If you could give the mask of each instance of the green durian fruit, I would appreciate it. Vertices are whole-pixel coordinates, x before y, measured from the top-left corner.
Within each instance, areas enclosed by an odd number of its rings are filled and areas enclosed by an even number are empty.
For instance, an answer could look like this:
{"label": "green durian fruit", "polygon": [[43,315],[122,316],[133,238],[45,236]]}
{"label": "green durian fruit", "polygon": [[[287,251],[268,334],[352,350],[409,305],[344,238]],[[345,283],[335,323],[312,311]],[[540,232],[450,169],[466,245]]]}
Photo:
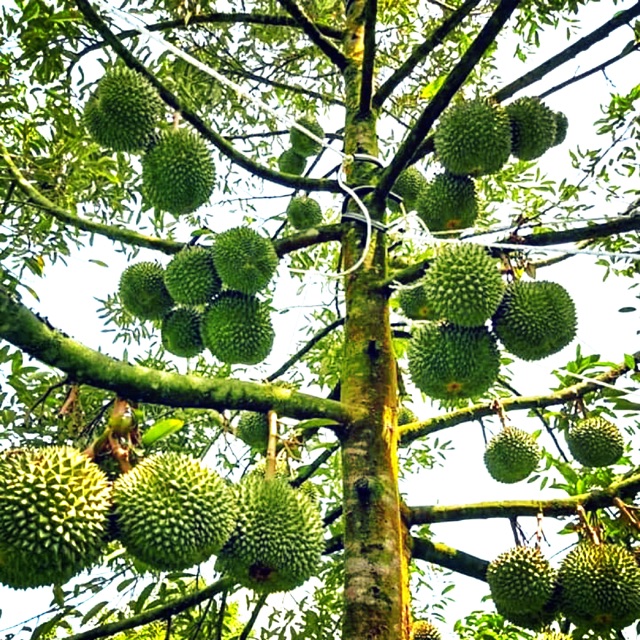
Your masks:
{"label": "green durian fruit", "polygon": [[212,470],[202,465],[199,460],[183,453],[169,452],[152,455],[118,478],[113,485],[113,499],[120,540],[131,555],[153,568],[161,570],[183,570],[205,561],[212,555],[217,553],[228,538],[239,515],[233,489]]}
{"label": "green durian fruit", "polygon": [[305,170],[307,162],[306,157],[300,155],[292,148],[291,148],[284,151],[279,157],[277,162],[280,172],[299,176],[303,174]]}
{"label": "green durian fruit", "polygon": [[101,145],[117,151],[136,152],[144,150],[151,142],[164,110],[164,104],[155,88],[141,74],[126,67],[116,67],[106,72],[99,82],[95,91],[88,100],[83,113],[83,121],[91,136]]}
{"label": "green durian fruit", "polygon": [[211,250],[197,246],[187,247],[176,254],[167,266],[164,275],[165,286],[174,301],[180,304],[189,305],[202,305],[207,303],[220,292],[222,282],[215,269]]}
{"label": "green durian fruit", "polygon": [[494,331],[508,352],[524,360],[538,360],[558,352],[574,339],[576,332],[576,312],[574,303],[567,291],[560,284],[544,281],[535,281],[531,282],[515,281],[508,286],[503,299],[493,319]]}
{"label": "green durian fruit", "polygon": [[119,284],[119,294],[123,307],[133,315],[144,320],[153,320],[160,319],[173,307],[173,301],[164,285],[164,270],[161,265],[154,262],[142,262],[131,265],[122,273]]}
{"label": "green durian fruit", "polygon": [[222,293],[205,311],[201,324],[201,333],[204,344],[216,358],[227,364],[256,364],[263,361],[269,354],[273,345],[274,335],[268,307],[255,298],[233,291],[228,291]]}
{"label": "green durian fruit", "polygon": [[[290,139],[291,147],[295,153],[304,158],[316,155],[321,151],[322,145],[314,140],[298,129],[292,127],[290,131]],[[319,138],[324,138],[325,134],[323,129],[314,118],[304,117],[297,120],[296,123],[304,127]]]}
{"label": "green durian fruit", "polygon": [[633,554],[622,547],[609,544],[596,545],[590,542],[582,541],[565,558],[560,565],[559,578],[561,599],[560,606],[562,612],[578,627],[583,627],[599,632],[604,632],[614,629],[621,629],[631,624],[640,617],[640,569]]}
{"label": "green durian fruit", "polygon": [[498,266],[498,262],[491,257],[484,247],[466,242],[457,242],[442,246],[435,259],[430,265],[424,278],[424,287],[425,297],[431,302],[435,315],[457,325],[467,327],[481,326],[495,313],[502,299],[505,287]]}
{"label": "green durian fruit", "polygon": [[319,225],[322,221],[323,216],[321,206],[316,200],[305,195],[301,196],[295,197],[290,201],[286,211],[288,221],[293,227],[299,230],[307,229]]}
{"label": "green durian fruit", "polygon": [[268,414],[259,412],[247,411],[242,411],[240,417],[236,431],[236,435],[244,442],[251,447],[264,453],[267,447],[269,428]]}
{"label": "green durian fruit", "polygon": [[83,453],[69,446],[6,450],[0,454],[0,582],[12,588],[23,589],[53,584],[62,585],[75,575],[98,561],[105,547],[109,528],[108,519],[111,506],[109,481],[104,473]]}
{"label": "green durian fruit", "polygon": [[445,171],[434,178],[418,195],[416,203],[416,211],[431,232],[450,231],[471,227],[479,214],[474,182],[469,176],[458,176]]}
{"label": "green durian fruit", "polygon": [[555,116],[556,132],[552,146],[556,146],[561,144],[566,138],[569,123],[567,117],[564,113],[560,112],[555,112]]}
{"label": "green durian fruit", "polygon": [[399,408],[398,412],[397,421],[398,426],[401,426],[418,421],[416,414],[409,408],[404,406]]}
{"label": "green durian fruit", "polygon": [[217,235],[212,248],[214,266],[222,281],[228,288],[249,295],[256,293],[266,288],[276,271],[279,259],[271,241],[250,228],[241,226],[230,229]]}
{"label": "green durian fruit", "polygon": [[398,293],[398,301],[401,311],[407,318],[415,320],[434,320],[438,319],[432,305],[427,298],[423,280],[420,285],[409,288],[400,289]]}
{"label": "green durian fruit", "polygon": [[143,193],[151,205],[176,216],[192,212],[209,200],[215,184],[215,167],[207,144],[200,136],[187,129],[170,129],[162,132],[155,143],[142,158],[142,181]]}
{"label": "green durian fruit", "polygon": [[496,480],[503,483],[513,483],[521,481],[530,475],[537,466],[541,456],[541,450],[532,436],[525,431],[512,427],[506,427],[489,441],[484,456],[485,465],[490,475]]}
{"label": "green durian fruit", "polygon": [[512,154],[522,160],[532,160],[538,158],[553,145],[556,135],[556,117],[554,112],[536,97],[521,97],[505,107],[511,123],[512,137]]}
{"label": "green durian fruit", "polygon": [[595,416],[580,420],[569,428],[566,437],[567,444],[572,455],[581,465],[592,467],[604,467],[617,463],[624,451],[624,439],[618,427],[609,421],[599,416]]}
{"label": "green durian fruit", "polygon": [[430,621],[424,620],[417,620],[413,622],[411,632],[411,640],[442,640],[442,636],[439,630]]}
{"label": "green durian fruit", "polygon": [[497,606],[497,611],[507,620],[518,626],[536,631],[539,631],[548,626],[558,617],[558,604],[553,598],[550,604],[537,611],[523,613],[510,610]]}
{"label": "green durian fruit", "polygon": [[500,359],[495,337],[484,327],[467,328],[445,323],[428,322],[418,329],[410,340],[408,348],[408,361],[411,378],[416,387],[427,395],[437,399],[449,401],[481,395],[488,390],[497,378],[500,365]]}
{"label": "green durian fruit", "polygon": [[249,475],[243,479],[238,488],[239,514],[235,529],[219,555],[216,569],[230,576],[243,586],[265,593],[290,590],[302,584],[317,572],[324,547],[322,522],[318,508],[305,494],[292,488],[286,479],[278,477],[266,480],[256,475]]}
{"label": "green durian fruit", "polygon": [[195,308],[182,307],[170,311],[163,319],[161,327],[161,338],[164,348],[175,355],[188,358],[196,356],[204,350],[201,334],[201,327],[202,313]]}
{"label": "green durian fruit", "polygon": [[[401,171],[392,188],[392,192],[402,197],[404,206],[407,211],[415,209],[417,199],[420,192],[426,188],[427,184],[427,179],[418,168],[412,166]],[[399,208],[394,200],[389,200],[392,209]]]}
{"label": "green durian fruit", "polygon": [[434,134],[434,143],[437,156],[442,165],[450,172],[457,175],[469,175],[476,176],[495,173],[506,163],[511,152],[511,130],[509,118],[504,108],[491,99],[478,98],[474,100],[454,104],[442,116]]}

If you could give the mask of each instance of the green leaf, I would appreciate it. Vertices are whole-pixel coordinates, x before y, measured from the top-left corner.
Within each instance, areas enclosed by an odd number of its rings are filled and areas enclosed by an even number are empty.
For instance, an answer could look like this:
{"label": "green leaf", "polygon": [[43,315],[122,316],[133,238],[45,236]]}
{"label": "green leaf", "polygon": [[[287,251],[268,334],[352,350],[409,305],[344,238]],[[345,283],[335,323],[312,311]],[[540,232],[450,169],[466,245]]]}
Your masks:
{"label": "green leaf", "polygon": [[108,601],[101,601],[92,607],[83,617],[81,623],[83,625],[96,616],[103,608],[109,604]]}
{"label": "green leaf", "polygon": [[147,446],[148,446],[177,432],[184,426],[184,420],[173,418],[168,418],[157,422],[148,429],[142,436],[142,443]]}
{"label": "green leaf", "polygon": [[625,354],[624,357],[624,363],[627,367],[631,369],[635,369],[636,365],[636,362],[634,357],[630,354]]}
{"label": "green leaf", "polygon": [[296,425],[296,428],[301,429],[306,429],[323,427],[332,426],[339,426],[340,423],[334,420],[330,419],[318,418],[306,420],[301,422]]}
{"label": "green leaf", "polygon": [[627,313],[636,311],[636,309],[635,307],[625,306],[627,307],[623,307],[618,310],[619,313]]}

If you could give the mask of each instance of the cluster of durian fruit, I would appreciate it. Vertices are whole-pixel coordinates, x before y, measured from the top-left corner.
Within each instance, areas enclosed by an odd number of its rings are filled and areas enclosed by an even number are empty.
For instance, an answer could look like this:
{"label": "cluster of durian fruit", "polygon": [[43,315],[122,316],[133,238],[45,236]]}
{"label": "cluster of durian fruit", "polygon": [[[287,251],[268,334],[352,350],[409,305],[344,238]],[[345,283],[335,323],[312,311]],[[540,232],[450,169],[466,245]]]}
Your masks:
{"label": "cluster of durian fruit", "polygon": [[240,226],[217,234],[211,247],[189,246],[177,253],[165,268],[154,262],[140,262],[127,267],[120,278],[119,295],[124,308],[140,320],[161,320],[161,337],[164,347],[173,354],[183,357],[192,357],[207,349],[222,362],[230,364],[256,364],[263,361],[269,354],[273,344],[274,334],[268,305],[257,297],[269,284],[276,270],[279,259],[272,242],[251,228]]}
{"label": "cluster of durian fruit", "polygon": [[[290,130],[289,134],[290,146],[278,157],[277,161],[278,167],[281,172],[299,176],[304,173],[309,158],[317,155],[322,150],[322,145],[294,126]],[[320,139],[324,138],[325,134],[324,130],[314,117],[310,116],[305,116],[296,120],[296,124],[301,126]]]}
{"label": "cluster of durian fruit", "polygon": [[204,139],[191,130],[168,124],[163,118],[165,110],[164,104],[155,88],[139,73],[126,67],[116,66],[105,73],[85,105],[83,120],[91,136],[101,145],[111,150],[141,154],[142,178],[142,192],[148,203],[162,211],[178,216],[192,212],[208,201],[214,188],[216,172],[211,153]]}
{"label": "cluster of durian fruit", "polygon": [[[534,160],[551,148],[562,143],[566,136],[569,122],[563,113],[553,111],[536,97],[523,97],[504,107],[492,99],[480,98],[455,104],[444,113],[434,134],[434,145],[436,157],[445,169],[430,181],[415,167],[410,167],[401,172],[393,187],[393,192],[401,198],[406,209],[415,210],[431,232],[459,230],[473,226],[479,211],[474,178],[498,172],[512,155],[520,160]],[[394,200],[390,200],[391,209],[395,209]]]}
{"label": "cluster of durian fruit", "polygon": [[[622,546],[582,539],[563,559],[558,570],[553,568],[537,547],[519,546],[503,553],[489,564],[486,576],[494,603],[499,613],[516,625],[537,631],[546,628],[560,615],[564,615],[582,633],[589,631],[601,634],[625,628],[640,618],[640,568],[633,553]],[[547,630],[539,636],[539,640],[570,640],[570,636]]]}
{"label": "cluster of durian fruit", "polygon": [[176,452],[150,455],[111,483],[102,470],[82,452],[70,446],[8,450],[0,453],[0,583],[18,589],[65,583],[78,573],[95,565],[114,539],[119,541],[131,556],[151,570],[185,571],[217,554],[216,569],[234,578],[240,585],[262,592],[290,590],[300,585],[317,572],[324,546],[322,521],[317,505],[307,492],[292,488],[288,476],[277,475],[268,479],[264,467],[251,471],[236,485],[230,484],[193,457]]}

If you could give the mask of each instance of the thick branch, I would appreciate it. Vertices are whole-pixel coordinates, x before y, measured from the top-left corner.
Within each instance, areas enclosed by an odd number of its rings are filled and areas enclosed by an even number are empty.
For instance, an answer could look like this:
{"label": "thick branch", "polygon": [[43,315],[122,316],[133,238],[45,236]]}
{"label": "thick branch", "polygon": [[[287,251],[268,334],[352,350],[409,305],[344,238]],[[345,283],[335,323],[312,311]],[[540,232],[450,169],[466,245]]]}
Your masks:
{"label": "thick branch", "polygon": [[[501,404],[505,412],[511,411],[546,407],[561,404],[582,397],[588,393],[602,388],[597,382],[612,383],[631,369],[625,364],[620,364],[593,378],[594,382],[582,382],[562,389],[548,395],[521,397],[506,399],[501,399]],[[472,421],[495,413],[494,403],[493,401],[474,405],[470,407],[449,412],[424,421],[407,424],[400,427],[401,439],[401,444],[405,446],[416,439],[456,425]],[[640,363],[640,351],[632,355],[636,364]]]}
{"label": "thick branch", "polygon": [[367,0],[365,5],[364,14],[364,50],[362,64],[360,92],[359,113],[359,117],[366,118],[370,113],[372,105],[373,83],[374,71],[376,52],[376,34],[377,0]]}
{"label": "thick branch", "polygon": [[464,19],[479,4],[480,0],[466,0],[461,6],[450,14],[421,44],[416,46],[405,62],[397,68],[391,76],[380,86],[373,99],[373,107],[378,110],[385,101],[400,84],[404,80],[413,72],[416,66],[420,63],[438,46],[443,43],[445,39]]}
{"label": "thick branch", "polygon": [[273,242],[275,250],[280,257],[292,252],[326,242],[335,241],[340,241],[347,225],[337,224],[330,225],[324,225],[304,230]]}
{"label": "thick branch", "polygon": [[489,562],[453,548],[441,543],[436,543],[422,538],[412,537],[412,558],[433,563],[456,572],[482,581],[486,581],[486,573]]}
{"label": "thick branch", "polygon": [[279,415],[302,419],[324,416],[345,423],[353,416],[342,403],[268,385],[224,379],[215,379],[165,372],[121,362],[76,342],[53,328],[4,291],[0,290],[0,336],[40,361],[63,371],[76,381],[116,392],[121,397],[169,406],[209,409],[247,409],[265,413],[273,409]]}
{"label": "thick branch", "polygon": [[158,91],[164,102],[180,113],[183,119],[191,124],[199,133],[232,161],[251,173],[271,182],[298,189],[338,192],[341,190],[336,181],[311,179],[278,172],[270,169],[254,161],[236,149],[222,136],[213,130],[194,112],[184,107],[176,96],[171,92],[150,72],[139,61],[111,30],[87,0],[76,0],[77,5],[87,21],[104,39],[123,60],[128,66],[145,76]]}

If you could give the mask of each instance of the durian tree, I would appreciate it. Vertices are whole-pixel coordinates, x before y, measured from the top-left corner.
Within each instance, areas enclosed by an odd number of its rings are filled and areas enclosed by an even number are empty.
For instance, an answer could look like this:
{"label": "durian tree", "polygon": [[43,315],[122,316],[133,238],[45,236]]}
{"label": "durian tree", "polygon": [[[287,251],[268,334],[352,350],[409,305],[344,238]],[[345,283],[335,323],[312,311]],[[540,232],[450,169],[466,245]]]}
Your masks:
{"label": "durian tree", "polygon": [[[639,2],[600,3],[572,0],[347,0],[249,0],[240,4],[166,0],[115,4],[90,0],[10,0],[0,6],[0,440],[0,582],[3,590],[52,587],[52,605],[32,637],[169,637],[405,640],[423,638],[619,638],[640,619],[638,544],[637,398],[633,398],[640,356],[631,340],[614,353],[591,354],[578,333],[590,316],[553,274],[574,273],[576,278],[629,278],[621,310],[634,314],[640,241],[637,190],[640,87],[629,72],[619,84],[597,92],[581,88],[627,64],[637,50]],[[498,556],[456,549],[437,526],[481,520],[513,533],[513,543]],[[446,435],[473,432],[484,436],[482,481],[447,463]],[[443,574],[482,583],[489,601],[457,622],[440,614],[450,597],[464,601],[464,586],[438,594],[434,586]],[[428,480],[441,463],[452,485],[487,484],[483,502],[446,505],[446,487]],[[558,380],[529,396],[520,392],[537,361]],[[572,102],[600,106],[598,121],[572,123],[565,113]],[[79,338],[64,324],[88,304],[95,312]],[[89,275],[94,267],[117,275],[111,290],[98,290]],[[504,500],[499,489],[525,480],[522,499]],[[402,480],[419,477],[422,491],[405,495]],[[578,254],[591,265],[584,273],[570,270]],[[55,297],[47,296],[57,273],[65,278]],[[554,157],[551,176],[542,166]]]}

